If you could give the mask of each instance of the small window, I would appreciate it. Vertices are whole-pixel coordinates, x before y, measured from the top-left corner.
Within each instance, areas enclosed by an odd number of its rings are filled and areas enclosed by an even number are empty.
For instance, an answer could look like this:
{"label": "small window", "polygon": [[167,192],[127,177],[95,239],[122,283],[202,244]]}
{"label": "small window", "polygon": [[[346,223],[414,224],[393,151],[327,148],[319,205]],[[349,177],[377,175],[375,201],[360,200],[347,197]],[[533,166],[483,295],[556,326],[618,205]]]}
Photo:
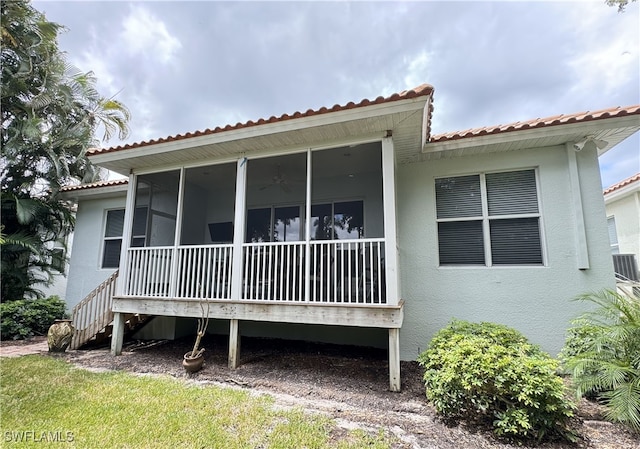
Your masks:
{"label": "small window", "polygon": [[101,267],[104,268],[119,268],[120,252],[121,248],[124,223],[124,209],[118,209],[116,210],[107,210],[104,238],[103,253]]}
{"label": "small window", "polygon": [[543,261],[539,210],[535,170],[523,170],[511,172],[492,173],[436,179],[436,208],[440,265],[483,265],[487,266],[504,265],[541,265]]}
{"label": "small window", "polygon": [[612,216],[607,218],[608,231],[611,249],[612,254],[619,254],[619,245],[617,235],[615,218],[616,217]]}

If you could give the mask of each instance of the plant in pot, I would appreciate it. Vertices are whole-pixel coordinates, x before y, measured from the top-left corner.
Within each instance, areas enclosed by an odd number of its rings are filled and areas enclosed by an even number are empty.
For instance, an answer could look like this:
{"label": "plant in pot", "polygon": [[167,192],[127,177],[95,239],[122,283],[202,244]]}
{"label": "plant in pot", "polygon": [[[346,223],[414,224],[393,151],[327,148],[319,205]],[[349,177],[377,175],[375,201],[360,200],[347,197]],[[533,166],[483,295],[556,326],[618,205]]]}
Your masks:
{"label": "plant in pot", "polygon": [[[210,306],[207,300],[203,299],[200,303],[202,314],[200,318],[198,318],[197,332],[195,342],[192,350],[184,354],[182,365],[188,373],[194,373],[198,371],[202,368],[204,360],[204,348],[199,348],[202,338],[205,334],[208,326]],[[206,310],[203,304],[205,301],[207,305]]]}

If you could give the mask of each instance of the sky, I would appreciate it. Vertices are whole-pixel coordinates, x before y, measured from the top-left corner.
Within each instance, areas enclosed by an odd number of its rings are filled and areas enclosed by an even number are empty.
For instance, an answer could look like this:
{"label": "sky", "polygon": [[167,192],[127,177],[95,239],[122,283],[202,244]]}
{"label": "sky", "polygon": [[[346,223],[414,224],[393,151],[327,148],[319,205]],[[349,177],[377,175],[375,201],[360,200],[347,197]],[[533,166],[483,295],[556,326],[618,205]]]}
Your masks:
{"label": "sky", "polygon": [[[557,2],[527,1],[320,2],[114,1],[39,1],[31,3],[51,20],[67,27],[58,42],[72,64],[84,71],[93,71],[98,79],[98,90],[106,97],[114,96],[131,109],[131,134],[125,142],[111,140],[104,147],[157,138],[241,122],[383,96],[428,83],[435,87],[432,134],[584,111],[640,104],[640,4],[632,2],[622,14],[602,0]],[[607,187],[640,171],[640,136],[638,132],[600,158],[603,187]]]}

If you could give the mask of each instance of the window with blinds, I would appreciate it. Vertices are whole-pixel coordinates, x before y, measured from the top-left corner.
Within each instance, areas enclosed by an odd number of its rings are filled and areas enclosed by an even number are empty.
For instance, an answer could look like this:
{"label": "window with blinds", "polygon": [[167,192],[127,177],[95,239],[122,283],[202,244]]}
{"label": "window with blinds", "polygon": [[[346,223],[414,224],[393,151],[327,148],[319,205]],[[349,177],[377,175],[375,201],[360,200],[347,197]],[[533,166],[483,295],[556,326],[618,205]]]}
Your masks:
{"label": "window with blinds", "polygon": [[540,218],[535,169],[518,171],[461,176],[436,179],[436,206],[440,265],[483,265],[487,266],[508,265],[542,265],[543,256],[540,226]]}
{"label": "window with blinds", "polygon": [[107,210],[104,238],[103,250],[101,268],[118,268],[121,248],[124,223],[124,209],[119,209],[115,210]]}

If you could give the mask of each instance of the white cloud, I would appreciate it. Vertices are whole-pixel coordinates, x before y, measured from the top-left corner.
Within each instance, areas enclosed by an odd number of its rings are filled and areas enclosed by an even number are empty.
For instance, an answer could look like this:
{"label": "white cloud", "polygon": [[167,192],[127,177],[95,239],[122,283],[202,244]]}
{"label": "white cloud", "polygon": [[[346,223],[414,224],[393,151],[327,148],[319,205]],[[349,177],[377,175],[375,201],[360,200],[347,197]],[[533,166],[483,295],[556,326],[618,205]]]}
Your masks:
{"label": "white cloud", "polygon": [[138,6],[133,6],[123,23],[123,30],[121,36],[124,42],[124,47],[129,54],[136,56],[141,56],[149,58],[156,59],[165,64],[171,61],[177,52],[182,46],[180,40],[170,34],[164,22],[160,20],[146,8]]}
{"label": "white cloud", "polygon": [[[625,13],[618,13],[615,8],[603,9],[599,3],[587,3],[575,10],[571,26],[576,37],[574,42],[580,46],[575,49],[574,57],[568,61],[568,65],[573,71],[578,82],[572,89],[571,95],[588,95],[596,89],[606,96],[613,96],[624,86],[637,79],[640,62],[639,48],[640,38],[640,15],[637,10],[630,10]],[[629,99],[629,102],[637,102],[639,98]]]}
{"label": "white cloud", "polygon": [[405,70],[406,74],[404,80],[405,87],[408,89],[416,87],[422,84],[429,79],[429,74],[428,70],[432,59],[430,54],[423,50],[420,53],[412,58],[405,59],[406,68]]}

